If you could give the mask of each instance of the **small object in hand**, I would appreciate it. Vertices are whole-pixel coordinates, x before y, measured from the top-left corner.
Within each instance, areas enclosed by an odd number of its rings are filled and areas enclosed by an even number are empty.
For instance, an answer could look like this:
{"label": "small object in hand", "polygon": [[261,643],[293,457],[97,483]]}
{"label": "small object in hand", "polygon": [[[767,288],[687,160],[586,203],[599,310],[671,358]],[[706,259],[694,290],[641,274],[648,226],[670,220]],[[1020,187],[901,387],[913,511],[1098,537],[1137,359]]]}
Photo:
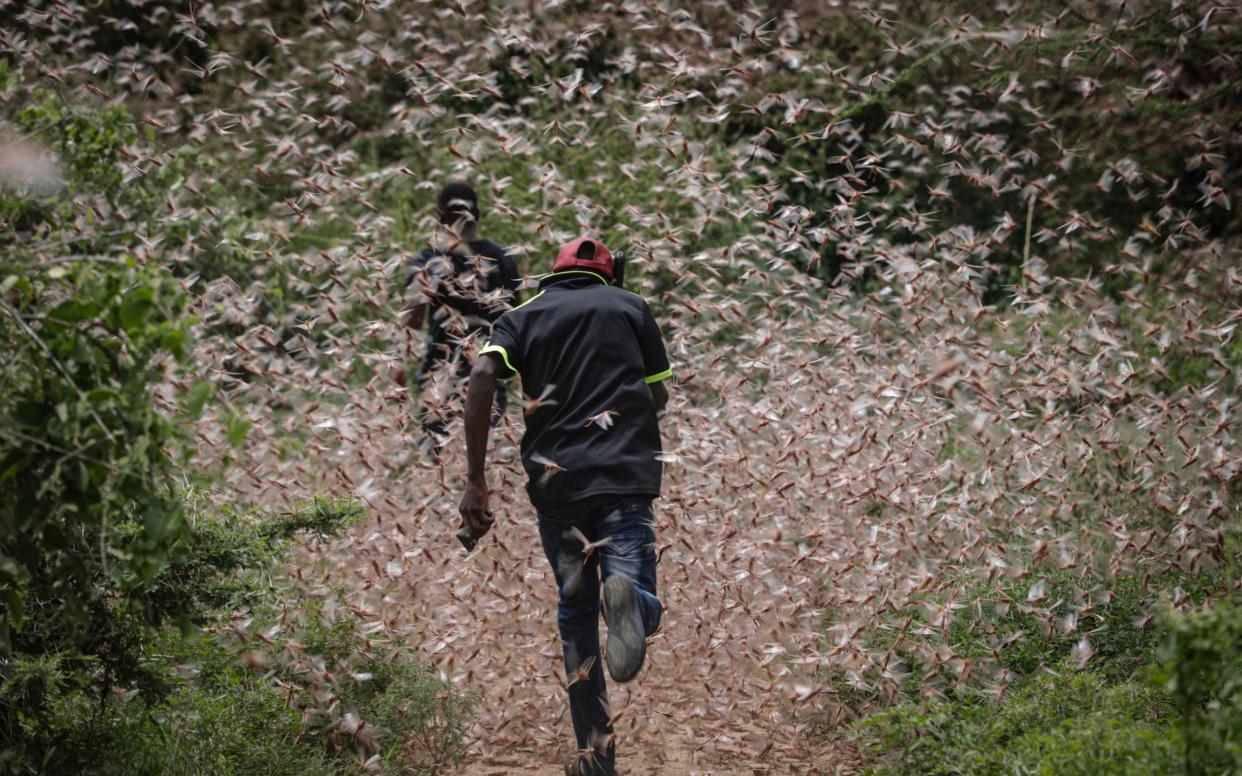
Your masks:
{"label": "small object in hand", "polygon": [[489,531],[491,526],[494,521],[494,517],[490,510],[486,514],[487,522],[479,532],[474,531],[469,525],[464,522],[455,535],[458,540],[468,552],[473,550],[476,547],[478,539],[482,538]]}

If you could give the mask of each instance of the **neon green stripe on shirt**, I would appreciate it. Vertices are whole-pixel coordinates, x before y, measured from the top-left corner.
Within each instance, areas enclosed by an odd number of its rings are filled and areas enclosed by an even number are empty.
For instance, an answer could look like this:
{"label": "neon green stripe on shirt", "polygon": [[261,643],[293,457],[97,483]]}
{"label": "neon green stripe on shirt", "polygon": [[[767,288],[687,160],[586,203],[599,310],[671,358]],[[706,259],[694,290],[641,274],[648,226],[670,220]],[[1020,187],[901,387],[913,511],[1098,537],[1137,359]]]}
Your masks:
{"label": "neon green stripe on shirt", "polygon": [[673,373],[671,368],[644,378],[644,383],[650,385],[667,379],[671,377]]}
{"label": "neon green stripe on shirt", "polygon": [[545,290],[541,290],[529,299],[513,308],[511,309],[515,310],[520,309],[533,302],[545,293]]}
{"label": "neon green stripe on shirt", "polygon": [[506,367],[512,375],[516,375],[517,371],[511,364],[507,351],[504,347],[487,343],[479,352],[480,356],[489,353],[496,353],[500,355]]}

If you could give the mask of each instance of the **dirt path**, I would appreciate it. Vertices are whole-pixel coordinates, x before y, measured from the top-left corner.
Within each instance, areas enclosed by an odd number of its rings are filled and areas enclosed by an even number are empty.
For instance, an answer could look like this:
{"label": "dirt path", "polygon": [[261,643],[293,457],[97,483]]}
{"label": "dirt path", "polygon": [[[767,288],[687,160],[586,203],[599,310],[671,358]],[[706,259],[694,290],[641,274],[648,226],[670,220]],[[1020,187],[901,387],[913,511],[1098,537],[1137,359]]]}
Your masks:
{"label": "dirt path", "polygon": [[[687,753],[670,753],[669,758],[662,761],[647,752],[620,755],[618,759],[618,776],[644,776],[648,774],[660,774],[664,776],[691,776],[715,774],[722,776],[777,776],[781,774],[832,773],[826,766],[816,766],[811,763],[787,763],[775,765],[745,753],[723,753],[711,762],[700,758],[695,762]],[[474,763],[466,765],[462,771],[463,776],[506,776],[515,772],[537,776],[564,776],[564,771],[560,764],[548,765],[534,756],[513,758],[493,763]]]}
{"label": "dirt path", "polygon": [[[823,643],[823,613],[816,605],[823,570],[821,557],[784,539],[808,527],[747,502],[725,511],[703,509],[703,503],[671,496],[657,503],[660,595],[666,606],[662,630],[649,643],[647,667],[635,682],[609,688],[623,774],[711,774],[755,776],[841,772],[852,759],[840,752],[814,750],[823,740],[808,730],[833,712],[815,679],[818,649]],[[403,645],[459,688],[479,698],[463,774],[529,773],[560,776],[562,754],[572,741],[556,623],[554,583],[539,543],[534,519],[520,489],[522,475],[511,460],[498,468],[494,491],[498,525],[473,554],[464,553],[451,534],[457,525],[455,472],[423,466],[391,484],[395,503],[417,505],[412,515],[373,502],[369,524],[356,527],[345,541],[310,551],[299,559],[308,596],[328,596],[369,620],[375,637]],[[681,471],[671,468],[668,493],[678,494]]]}
{"label": "dirt path", "polygon": [[[758,730],[741,730],[723,734],[695,750],[688,736],[669,735],[663,748],[650,744],[623,746],[618,755],[618,773],[622,776],[643,776],[647,774],[660,774],[670,776],[776,776],[786,774],[823,774],[849,772],[845,765],[851,760],[848,753],[821,749],[815,753],[776,748],[772,739]],[[560,753],[520,752],[488,762],[475,755],[462,769],[463,776],[500,776],[516,772],[545,776],[564,776]]]}

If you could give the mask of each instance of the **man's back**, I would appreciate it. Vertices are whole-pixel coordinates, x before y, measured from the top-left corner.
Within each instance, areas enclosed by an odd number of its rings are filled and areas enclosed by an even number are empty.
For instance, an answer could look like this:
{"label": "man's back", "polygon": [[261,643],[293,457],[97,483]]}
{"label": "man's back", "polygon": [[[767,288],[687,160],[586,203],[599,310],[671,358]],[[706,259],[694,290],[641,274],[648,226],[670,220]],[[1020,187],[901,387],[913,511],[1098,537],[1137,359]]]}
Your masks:
{"label": "man's back", "polygon": [[602,277],[592,272],[568,271],[546,276],[533,299],[504,315],[494,326],[491,339],[483,351],[501,354],[509,377],[519,372],[529,401],[522,450],[524,465],[530,477],[527,490],[536,508],[570,503],[601,494],[658,495],[661,481],[660,440],[655,404],[649,384],[668,377],[669,366],[660,333],[645,302],[639,296],[607,284]]}

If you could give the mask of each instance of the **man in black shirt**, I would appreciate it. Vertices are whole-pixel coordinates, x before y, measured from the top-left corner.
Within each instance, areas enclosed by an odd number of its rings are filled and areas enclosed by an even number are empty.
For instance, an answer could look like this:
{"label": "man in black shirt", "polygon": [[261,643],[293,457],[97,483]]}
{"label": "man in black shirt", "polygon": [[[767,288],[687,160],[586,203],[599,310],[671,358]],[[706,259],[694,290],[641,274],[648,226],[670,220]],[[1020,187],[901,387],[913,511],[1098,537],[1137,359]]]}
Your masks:
{"label": "man in black shirt", "polygon": [[[430,447],[437,452],[442,444],[447,420],[452,411],[449,397],[429,397],[435,375],[445,374],[455,386],[468,376],[471,367],[460,346],[472,336],[489,331],[493,322],[516,302],[520,279],[515,262],[501,245],[478,237],[475,231],[479,213],[476,193],[467,183],[454,182],[444,186],[437,197],[437,212],[442,230],[414,261],[406,285],[408,326],[420,330],[427,321],[428,342],[426,352],[416,378],[422,403],[420,414]],[[497,420],[506,406],[506,392],[502,384],[495,392]],[[404,385],[404,372],[398,380]]]}
{"label": "man in black shirt", "polygon": [[[656,596],[656,559],[652,501],[660,492],[662,470],[658,416],[669,398],[664,382],[672,374],[658,326],[642,298],[609,283],[613,274],[611,255],[600,242],[582,237],[561,248],[553,272],[542,278],[537,295],[498,319],[470,374],[465,416],[469,480],[460,507],[466,531],[477,539],[491,526],[485,468],[490,397],[497,380],[520,375],[526,397],[526,428],[521,447],[529,497],[537,512],[542,545],[559,586],[558,624],[563,644],[571,713],[579,751],[566,762],[567,774],[613,775],[615,757],[601,656],[615,682],[629,682],[644,665],[646,638],[659,627],[662,607]],[[598,618],[600,611],[601,589],[608,634],[607,656],[600,655]]]}

